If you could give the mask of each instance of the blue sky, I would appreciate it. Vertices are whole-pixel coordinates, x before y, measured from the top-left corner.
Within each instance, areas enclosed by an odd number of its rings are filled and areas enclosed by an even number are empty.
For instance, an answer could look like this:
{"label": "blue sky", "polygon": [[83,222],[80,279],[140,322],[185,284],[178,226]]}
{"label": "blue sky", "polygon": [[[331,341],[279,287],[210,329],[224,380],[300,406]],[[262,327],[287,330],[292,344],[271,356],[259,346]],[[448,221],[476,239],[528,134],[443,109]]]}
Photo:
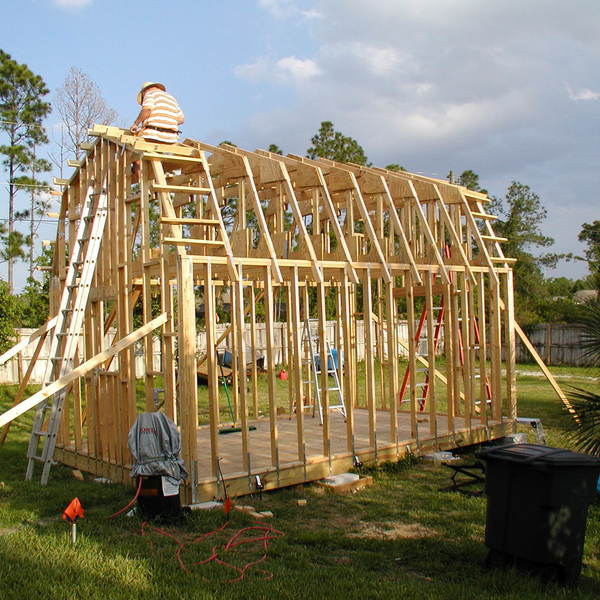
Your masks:
{"label": "blue sky", "polygon": [[[600,219],[598,152],[600,126],[600,1],[575,0],[567,6],[556,0],[382,0],[221,0],[173,0],[169,3],[152,0],[4,0],[3,9],[4,26],[0,47],[44,78],[53,95],[73,65],[97,82],[107,103],[119,112],[119,125],[128,126],[136,116],[135,94],[143,80],[162,80],[181,103],[186,115],[184,135],[213,143],[228,139],[248,149],[277,144],[286,152],[304,154],[321,121],[332,120],[338,130],[359,140],[373,164],[383,165],[396,161],[410,170],[438,177],[471,168],[479,174],[482,185],[495,195],[502,195],[513,178],[531,186],[549,211],[543,232],[556,238],[555,252],[582,252],[576,238],[582,223]],[[586,273],[582,264],[564,262],[552,275],[580,276]],[[54,112],[47,121],[49,133],[55,132],[59,117]],[[40,237],[52,238],[52,228],[48,225]],[[0,219],[7,215],[5,202],[0,210]]]}

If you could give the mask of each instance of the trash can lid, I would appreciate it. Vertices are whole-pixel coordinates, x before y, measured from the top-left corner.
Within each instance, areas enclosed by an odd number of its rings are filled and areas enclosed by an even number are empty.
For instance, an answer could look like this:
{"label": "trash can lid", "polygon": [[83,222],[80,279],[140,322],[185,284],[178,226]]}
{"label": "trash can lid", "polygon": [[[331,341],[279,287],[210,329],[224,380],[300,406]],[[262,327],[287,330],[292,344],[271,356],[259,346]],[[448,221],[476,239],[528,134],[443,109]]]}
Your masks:
{"label": "trash can lid", "polygon": [[600,457],[596,457],[576,452],[561,448],[557,448],[533,444],[509,444],[511,445],[500,446],[482,450],[477,453],[478,457],[484,460],[494,460],[511,462],[521,464],[529,464],[533,466],[544,466],[585,467],[600,468]]}

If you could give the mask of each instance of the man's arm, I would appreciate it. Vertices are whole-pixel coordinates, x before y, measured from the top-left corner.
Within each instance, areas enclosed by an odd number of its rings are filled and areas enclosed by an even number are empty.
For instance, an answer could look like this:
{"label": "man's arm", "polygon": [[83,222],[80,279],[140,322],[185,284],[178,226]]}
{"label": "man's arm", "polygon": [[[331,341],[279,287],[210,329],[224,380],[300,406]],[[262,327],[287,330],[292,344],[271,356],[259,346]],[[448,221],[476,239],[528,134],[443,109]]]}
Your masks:
{"label": "man's arm", "polygon": [[142,108],[134,122],[130,128],[133,133],[137,132],[140,127],[143,123],[151,114],[151,110],[147,108]]}
{"label": "man's arm", "polygon": [[184,123],[184,114],[181,109],[180,107],[179,109],[179,113],[177,117],[177,124],[180,125]]}

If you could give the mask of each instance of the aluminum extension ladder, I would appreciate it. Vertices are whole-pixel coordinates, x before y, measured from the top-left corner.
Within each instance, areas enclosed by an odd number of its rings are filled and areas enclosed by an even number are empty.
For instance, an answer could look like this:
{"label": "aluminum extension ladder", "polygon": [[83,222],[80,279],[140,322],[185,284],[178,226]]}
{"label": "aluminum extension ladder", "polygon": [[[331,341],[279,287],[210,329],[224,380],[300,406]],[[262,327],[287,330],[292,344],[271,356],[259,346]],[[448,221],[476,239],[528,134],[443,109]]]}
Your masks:
{"label": "aluminum extension ladder", "polygon": [[[301,382],[312,385],[319,412],[320,424],[323,424],[323,409],[321,401],[321,395],[324,390],[321,386],[321,380],[322,370],[320,346],[320,336],[310,327],[315,325],[314,329],[318,328],[318,319],[305,319],[303,327],[302,341],[303,355],[308,351],[308,359],[303,358],[303,362],[308,365],[309,378]],[[329,343],[324,335],[326,363],[325,366],[329,380],[329,376],[333,377],[335,384],[331,387],[327,387],[327,392],[337,392],[338,398],[338,404],[329,404],[329,410],[337,410],[346,419],[346,410],[336,362]]]}
{"label": "aluminum extension ladder", "polygon": [[[88,297],[95,271],[97,259],[108,212],[106,190],[95,194],[91,185],[87,192],[87,198],[83,205],[63,288],[56,323],[52,337],[49,356],[44,375],[42,387],[61,378],[72,370],[83,323]],[[37,408],[27,453],[27,462],[26,480],[32,480],[36,461],[42,463],[41,485],[47,483],[53,460],[67,390],[66,388],[49,397]],[[37,454],[41,439],[44,440],[41,454]]]}

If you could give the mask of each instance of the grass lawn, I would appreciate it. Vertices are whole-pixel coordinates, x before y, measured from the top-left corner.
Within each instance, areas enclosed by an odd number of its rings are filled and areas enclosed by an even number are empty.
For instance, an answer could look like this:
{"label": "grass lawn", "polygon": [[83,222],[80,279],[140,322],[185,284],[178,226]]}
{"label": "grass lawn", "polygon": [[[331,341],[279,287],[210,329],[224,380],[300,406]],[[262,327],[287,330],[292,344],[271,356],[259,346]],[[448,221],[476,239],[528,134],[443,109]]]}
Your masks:
{"label": "grass lawn", "polygon": [[[67,468],[54,467],[48,487],[23,481],[30,417],[24,417],[14,428],[0,456],[0,599],[97,599],[312,598],[515,598],[600,598],[600,501],[590,507],[582,573],[578,587],[566,590],[513,570],[487,570],[480,566],[484,557],[485,497],[472,497],[436,491],[449,483],[446,469],[421,462],[371,470],[375,484],[353,496],[331,495],[310,484],[241,500],[245,503],[274,513],[272,525],[286,534],[271,542],[267,561],[248,572],[243,582],[226,583],[235,573],[216,564],[193,567],[188,575],[177,564],[174,541],[154,534],[141,536],[138,518],[107,521],[107,517],[130,500],[132,488],[75,480]],[[534,375],[518,374],[518,388],[521,416],[542,418],[550,445],[568,446],[569,417],[545,380]],[[199,535],[223,524],[223,512],[195,512],[183,527],[167,529],[177,535]],[[59,518],[64,507],[77,495],[87,512],[80,526],[77,546],[69,544],[69,526]],[[587,369],[556,369],[557,374],[573,376],[560,383],[600,390],[600,383]],[[207,557],[216,541],[212,538],[187,549],[183,555],[187,565]],[[228,529],[234,530],[252,523],[251,517],[234,512]],[[260,558],[262,551],[244,551],[228,560],[245,563]],[[6,409],[15,388],[0,388],[0,407]],[[273,580],[264,581],[260,567],[272,572]],[[520,374],[537,370],[531,365],[519,365]],[[307,499],[307,506],[297,506],[297,499]]]}

